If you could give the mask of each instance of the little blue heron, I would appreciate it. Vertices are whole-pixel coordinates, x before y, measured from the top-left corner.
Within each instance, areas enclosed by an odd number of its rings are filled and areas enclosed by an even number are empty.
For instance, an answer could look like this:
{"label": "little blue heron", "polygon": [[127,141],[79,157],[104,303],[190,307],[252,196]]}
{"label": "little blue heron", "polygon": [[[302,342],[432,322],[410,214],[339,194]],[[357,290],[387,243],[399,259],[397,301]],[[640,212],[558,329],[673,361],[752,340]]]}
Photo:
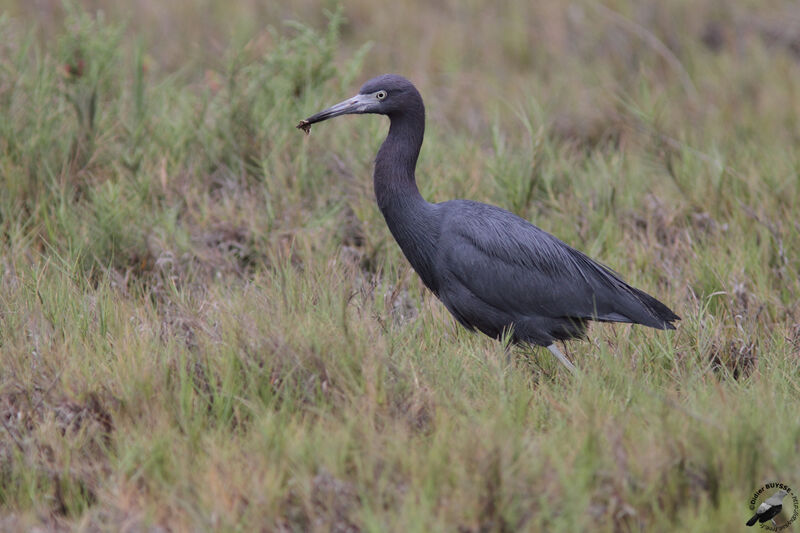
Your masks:
{"label": "little blue heron", "polygon": [[423,281],[462,325],[500,340],[509,331],[510,341],[546,347],[573,373],[574,367],[555,345],[555,341],[584,337],[588,320],[640,324],[659,329],[674,329],[672,322],[681,319],[663,303],[622,281],[614,272],[525,220],[501,208],[468,200],[454,200],[433,204],[423,199],[416,184],[415,170],[424,135],[425,111],[422,98],[413,84],[402,76],[386,74],[367,81],[357,95],[301,121],[297,127],[309,133],[312,124],[340,115],[369,113],[387,115],[390,120],[389,133],[375,157],[374,189],[378,205],[393,236],[411,265]]}

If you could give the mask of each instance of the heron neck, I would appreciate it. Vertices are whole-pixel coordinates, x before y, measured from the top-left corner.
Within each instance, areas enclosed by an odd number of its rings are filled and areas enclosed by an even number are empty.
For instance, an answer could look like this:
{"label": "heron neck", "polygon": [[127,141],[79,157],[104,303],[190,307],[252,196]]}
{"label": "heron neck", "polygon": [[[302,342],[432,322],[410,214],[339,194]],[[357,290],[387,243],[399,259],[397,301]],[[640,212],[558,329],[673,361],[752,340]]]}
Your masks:
{"label": "heron neck", "polygon": [[435,205],[428,203],[421,195],[416,184],[415,169],[424,134],[424,110],[420,104],[420,109],[397,116],[390,116],[391,124],[389,132],[376,157],[374,176],[374,188],[378,205],[393,236],[400,246],[406,257],[428,287],[436,293],[436,289],[430,267],[438,238],[439,228],[437,223]]}
{"label": "heron neck", "polygon": [[386,208],[391,208],[393,204],[401,203],[405,205],[424,202],[418,190],[415,178],[415,168],[423,140],[424,132],[424,110],[419,113],[405,113],[401,115],[390,117],[391,123],[388,135],[378,152],[375,163],[374,182],[376,198],[382,211]]}

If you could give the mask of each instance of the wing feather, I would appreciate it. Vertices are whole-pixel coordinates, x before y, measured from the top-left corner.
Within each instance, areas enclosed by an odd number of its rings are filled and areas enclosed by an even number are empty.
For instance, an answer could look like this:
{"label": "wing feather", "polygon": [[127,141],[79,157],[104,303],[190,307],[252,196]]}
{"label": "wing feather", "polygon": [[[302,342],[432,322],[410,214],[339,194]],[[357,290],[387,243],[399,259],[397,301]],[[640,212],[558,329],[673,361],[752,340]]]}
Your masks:
{"label": "wing feather", "polygon": [[[622,322],[635,322],[658,327],[677,317],[657,300],[625,283],[611,270],[516,215],[496,207],[469,201],[457,200],[445,204],[458,203],[447,209],[448,215],[443,222],[438,263],[444,266],[441,281],[457,280],[477,298],[496,309],[506,310],[521,314],[560,318],[564,317]],[[658,317],[647,298],[668,312],[668,316]]]}

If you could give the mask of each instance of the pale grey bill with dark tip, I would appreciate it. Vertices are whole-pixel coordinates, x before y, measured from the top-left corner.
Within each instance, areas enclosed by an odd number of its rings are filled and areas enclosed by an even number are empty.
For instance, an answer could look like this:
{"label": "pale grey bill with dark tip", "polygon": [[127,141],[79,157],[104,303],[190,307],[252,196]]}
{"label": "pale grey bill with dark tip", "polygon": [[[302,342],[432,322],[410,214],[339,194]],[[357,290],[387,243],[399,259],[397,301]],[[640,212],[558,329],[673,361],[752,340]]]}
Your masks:
{"label": "pale grey bill with dark tip", "polygon": [[369,107],[379,102],[374,94],[359,94],[355,96],[328,108],[315,114],[300,122],[298,128],[308,127],[312,124],[345,114],[355,114],[367,112]]}

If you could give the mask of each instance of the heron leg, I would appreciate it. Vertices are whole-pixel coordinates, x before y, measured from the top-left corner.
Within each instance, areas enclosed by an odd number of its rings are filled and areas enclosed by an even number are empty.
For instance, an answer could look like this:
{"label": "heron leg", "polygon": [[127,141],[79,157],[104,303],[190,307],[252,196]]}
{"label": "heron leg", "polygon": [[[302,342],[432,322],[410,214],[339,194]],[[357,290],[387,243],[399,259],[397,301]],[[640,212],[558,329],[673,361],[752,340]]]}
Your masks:
{"label": "heron leg", "polygon": [[572,374],[576,373],[576,369],[574,366],[564,355],[557,347],[554,343],[546,347]]}

